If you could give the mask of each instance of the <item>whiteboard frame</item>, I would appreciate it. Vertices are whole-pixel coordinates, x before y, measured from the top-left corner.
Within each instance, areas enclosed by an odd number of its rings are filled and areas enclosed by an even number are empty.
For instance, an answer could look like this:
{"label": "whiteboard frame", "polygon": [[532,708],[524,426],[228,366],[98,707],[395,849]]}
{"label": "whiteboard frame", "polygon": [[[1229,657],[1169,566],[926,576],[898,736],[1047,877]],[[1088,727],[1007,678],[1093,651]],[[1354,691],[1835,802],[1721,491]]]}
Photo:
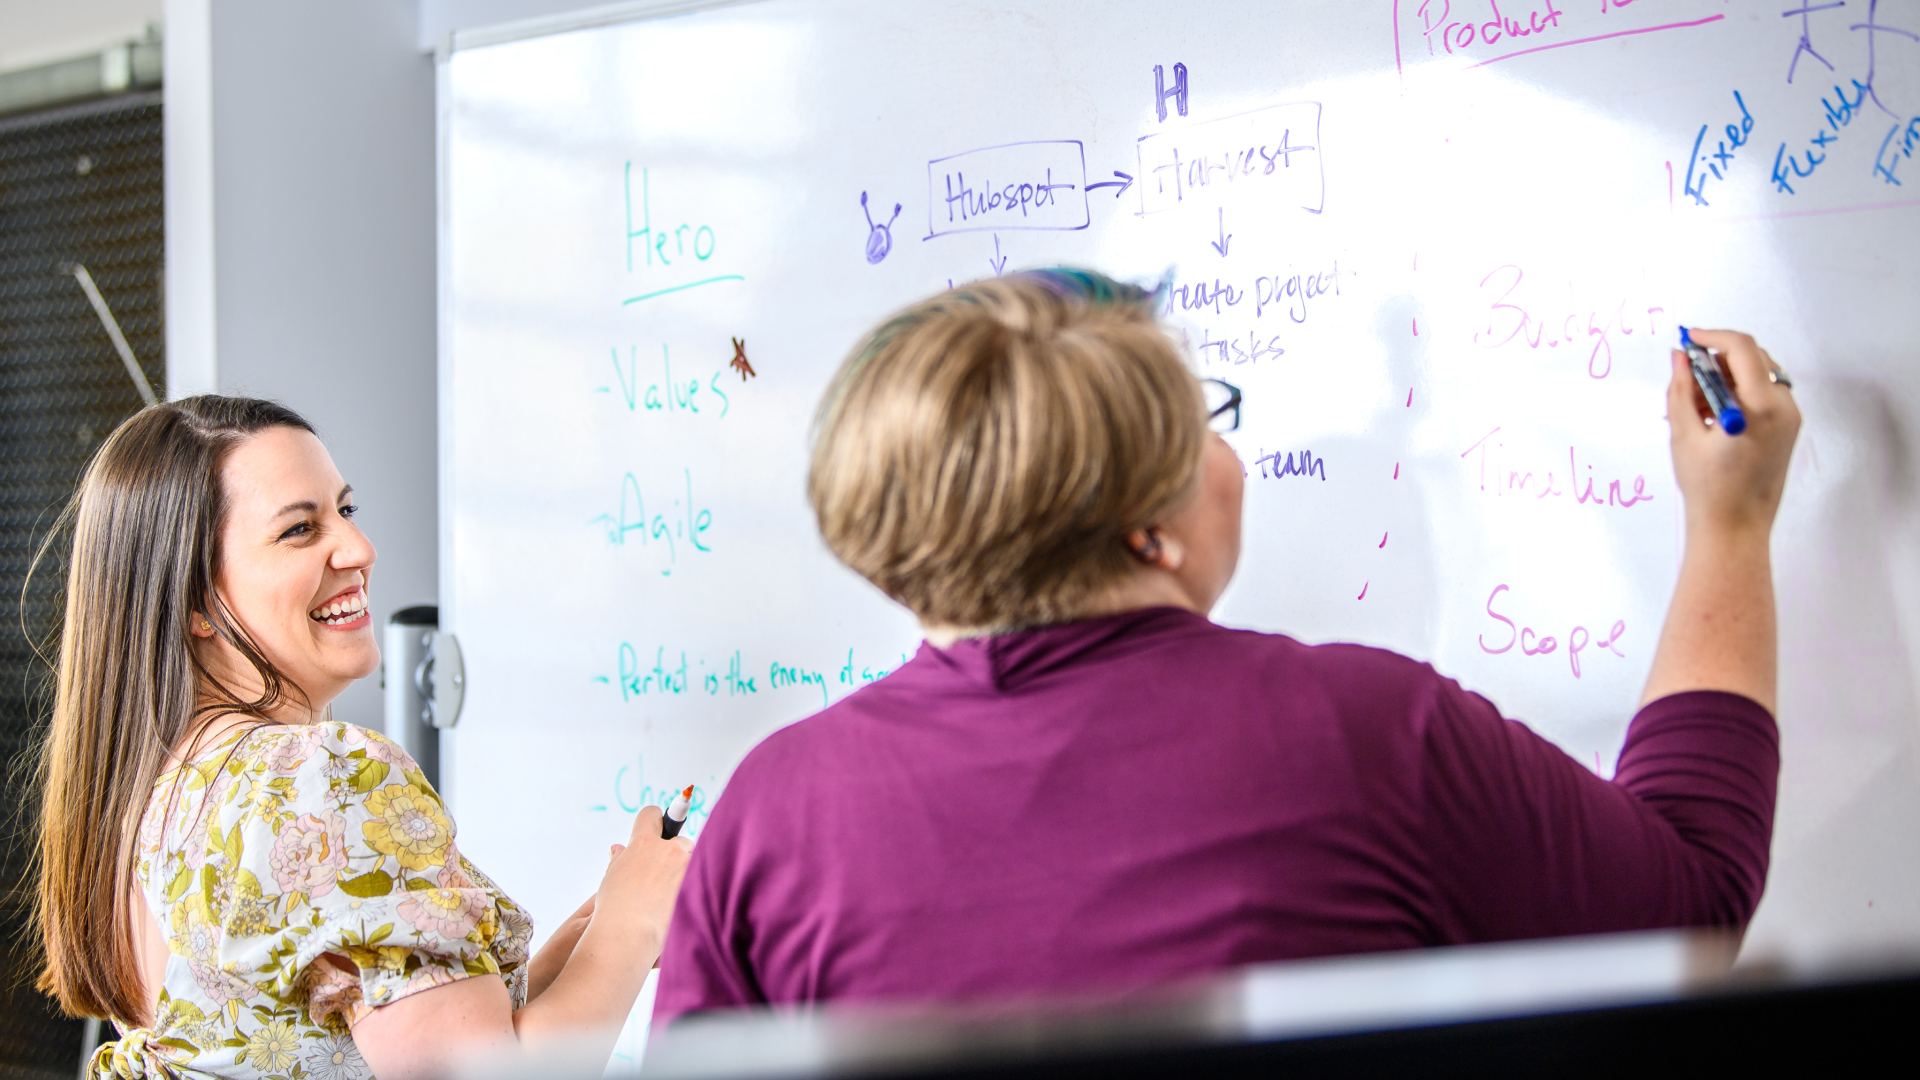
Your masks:
{"label": "whiteboard frame", "polygon": [[620,2],[584,8],[575,11],[449,32],[447,41],[436,51],[436,60],[440,61],[453,52],[576,30],[761,2],[761,0],[624,0]]}

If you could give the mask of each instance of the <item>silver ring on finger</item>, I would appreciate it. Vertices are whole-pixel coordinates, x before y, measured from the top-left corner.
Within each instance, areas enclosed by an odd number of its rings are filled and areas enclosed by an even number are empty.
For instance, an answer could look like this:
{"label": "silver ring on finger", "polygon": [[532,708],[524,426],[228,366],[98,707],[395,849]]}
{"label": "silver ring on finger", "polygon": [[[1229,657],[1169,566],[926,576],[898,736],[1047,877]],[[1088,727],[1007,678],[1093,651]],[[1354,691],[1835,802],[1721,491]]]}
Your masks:
{"label": "silver ring on finger", "polygon": [[1792,391],[1793,383],[1784,370],[1776,364],[1771,367],[1768,374],[1771,383]]}

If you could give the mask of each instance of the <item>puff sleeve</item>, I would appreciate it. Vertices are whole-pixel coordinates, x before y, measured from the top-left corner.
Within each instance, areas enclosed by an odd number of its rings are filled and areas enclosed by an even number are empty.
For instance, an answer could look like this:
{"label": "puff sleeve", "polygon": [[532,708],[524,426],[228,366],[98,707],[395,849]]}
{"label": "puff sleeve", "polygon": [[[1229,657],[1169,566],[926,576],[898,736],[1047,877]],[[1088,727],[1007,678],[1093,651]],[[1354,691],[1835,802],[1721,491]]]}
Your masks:
{"label": "puff sleeve", "polygon": [[[312,1022],[335,1028],[419,991],[481,974],[503,977],[517,1009],[525,1001],[525,962],[532,921],[457,851],[454,825],[436,791],[401,748],[379,735],[346,723],[263,730],[249,737],[247,750],[200,766],[206,793],[202,841],[167,888],[173,923],[169,934],[175,953],[184,953],[200,989],[233,1013],[260,998],[305,1008]],[[315,962],[326,953],[346,959],[358,970]]]}

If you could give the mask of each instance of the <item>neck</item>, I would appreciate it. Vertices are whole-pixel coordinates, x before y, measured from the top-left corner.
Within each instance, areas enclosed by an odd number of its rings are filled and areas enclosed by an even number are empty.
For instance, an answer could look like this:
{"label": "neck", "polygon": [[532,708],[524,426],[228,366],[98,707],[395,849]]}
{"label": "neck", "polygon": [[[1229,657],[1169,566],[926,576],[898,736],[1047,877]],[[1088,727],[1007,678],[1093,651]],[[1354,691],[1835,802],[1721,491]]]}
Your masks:
{"label": "neck", "polygon": [[[1066,614],[1062,621],[1074,621],[1157,607],[1174,607],[1202,614],[1206,612],[1169,572],[1137,565],[1124,577],[1090,597],[1087,602]],[[959,640],[992,636],[999,631],[994,628],[964,627],[921,620],[924,639],[937,648],[946,648]]]}

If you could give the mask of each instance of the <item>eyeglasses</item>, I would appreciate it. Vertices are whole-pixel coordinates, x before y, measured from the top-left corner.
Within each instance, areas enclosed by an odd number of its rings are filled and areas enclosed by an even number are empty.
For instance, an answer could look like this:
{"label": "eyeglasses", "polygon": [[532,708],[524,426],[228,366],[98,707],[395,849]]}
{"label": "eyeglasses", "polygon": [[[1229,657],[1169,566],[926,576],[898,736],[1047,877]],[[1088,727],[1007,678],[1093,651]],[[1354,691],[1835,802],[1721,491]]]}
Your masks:
{"label": "eyeglasses", "polygon": [[1242,393],[1238,387],[1217,378],[1205,378],[1201,380],[1209,430],[1222,434],[1237,431],[1241,423]]}

